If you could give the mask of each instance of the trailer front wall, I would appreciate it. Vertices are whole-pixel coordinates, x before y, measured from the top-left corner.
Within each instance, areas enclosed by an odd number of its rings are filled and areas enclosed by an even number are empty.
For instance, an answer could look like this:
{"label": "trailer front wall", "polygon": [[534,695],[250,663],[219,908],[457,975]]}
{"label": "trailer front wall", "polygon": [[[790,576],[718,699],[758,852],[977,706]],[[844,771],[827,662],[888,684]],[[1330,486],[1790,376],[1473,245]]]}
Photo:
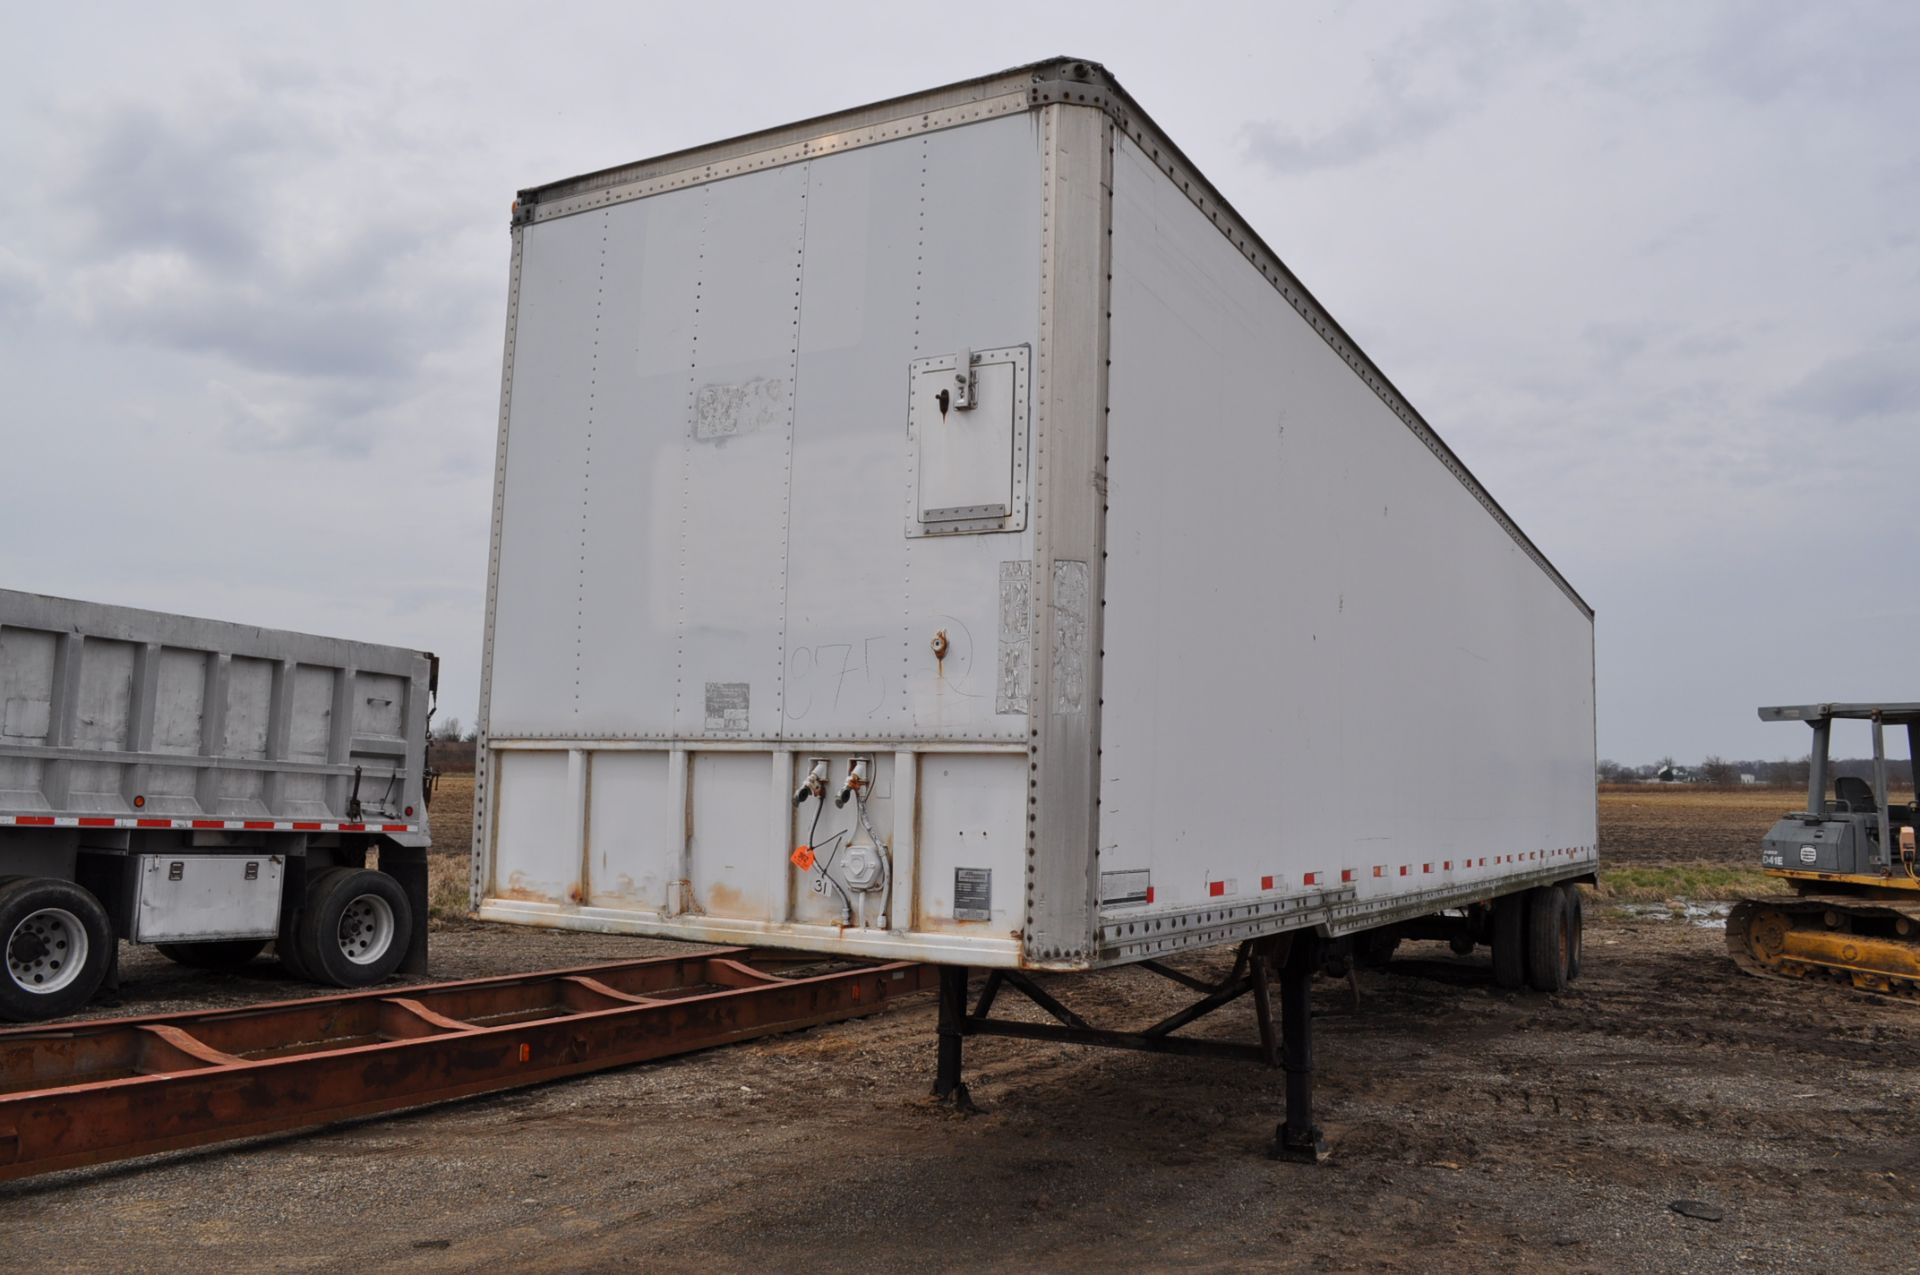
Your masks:
{"label": "trailer front wall", "polygon": [[1196,910],[1320,895],[1366,902],[1480,885],[1591,860],[1595,849],[1592,618],[1167,175],[1124,136],[1115,154],[1107,540],[1099,855],[1104,915],[1112,919],[1192,918]]}
{"label": "trailer front wall", "polygon": [[[798,843],[854,830],[854,809],[795,812],[791,798],[814,756],[829,759],[834,791],[851,757],[874,759],[869,819],[894,852],[892,897],[862,898],[852,941],[870,951],[921,950],[882,928],[1011,953],[1020,924],[1027,706],[999,677],[1008,639],[1024,658],[1025,632],[1007,633],[1001,603],[1033,556],[1032,532],[911,535],[919,496],[907,434],[910,364],[967,350],[1032,352],[1038,327],[1042,154],[1035,119],[1025,112],[688,185],[521,227],[514,295],[489,650],[476,900],[489,918],[702,937],[840,943],[838,897],[813,894],[788,857]],[[995,877],[989,916],[954,903],[954,857]]]}

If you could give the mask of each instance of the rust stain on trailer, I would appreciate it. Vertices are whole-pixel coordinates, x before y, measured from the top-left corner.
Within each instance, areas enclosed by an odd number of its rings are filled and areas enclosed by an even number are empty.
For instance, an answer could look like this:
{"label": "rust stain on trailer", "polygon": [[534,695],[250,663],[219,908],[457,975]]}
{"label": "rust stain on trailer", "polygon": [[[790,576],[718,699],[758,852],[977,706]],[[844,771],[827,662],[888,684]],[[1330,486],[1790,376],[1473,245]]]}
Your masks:
{"label": "rust stain on trailer", "polygon": [[511,873],[505,886],[497,890],[496,897],[503,899],[527,902],[554,903],[559,901],[553,894],[534,888],[530,883],[524,872],[517,870]]}
{"label": "rust stain on trailer", "polygon": [[742,891],[718,882],[708,885],[708,903],[711,914],[729,917],[742,917],[746,915],[746,897]]}

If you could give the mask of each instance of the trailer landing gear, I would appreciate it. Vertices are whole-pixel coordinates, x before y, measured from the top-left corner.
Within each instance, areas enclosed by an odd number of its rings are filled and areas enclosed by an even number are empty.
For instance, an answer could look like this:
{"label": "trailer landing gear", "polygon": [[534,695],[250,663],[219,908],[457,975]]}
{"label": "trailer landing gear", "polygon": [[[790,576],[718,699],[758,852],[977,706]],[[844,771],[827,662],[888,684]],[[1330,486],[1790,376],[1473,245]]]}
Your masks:
{"label": "trailer landing gear", "polygon": [[[963,1078],[963,1042],[967,1036],[997,1036],[1255,1062],[1285,1070],[1285,1119],[1277,1128],[1269,1154],[1274,1158],[1316,1164],[1327,1154],[1324,1137],[1313,1121],[1313,1062],[1310,991],[1319,958],[1315,936],[1302,933],[1251,940],[1240,945],[1232,972],[1220,983],[1210,983],[1153,961],[1140,962],[1142,968],[1203,994],[1201,999],[1144,1030],[1130,1031],[1093,1027],[1019,970],[990,970],[978,1002],[969,1010],[967,968],[950,965],[939,970],[939,1027],[934,1098],[963,1112],[977,1112]],[[1196,1039],[1173,1034],[1182,1027],[1250,993],[1253,997],[1260,1038],[1257,1044]],[[1009,986],[1057,1020],[1050,1024],[991,1018],[999,991]],[[1276,975],[1280,984],[1280,1020],[1276,1031],[1270,989]]]}

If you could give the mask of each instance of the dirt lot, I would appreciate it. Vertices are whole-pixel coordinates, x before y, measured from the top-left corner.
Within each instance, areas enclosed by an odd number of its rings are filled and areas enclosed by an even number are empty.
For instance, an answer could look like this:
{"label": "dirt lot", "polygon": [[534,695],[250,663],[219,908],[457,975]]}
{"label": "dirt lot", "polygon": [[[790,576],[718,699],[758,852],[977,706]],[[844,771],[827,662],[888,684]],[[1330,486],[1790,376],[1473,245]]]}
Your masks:
{"label": "dirt lot", "polygon": [[[1434,944],[1406,948],[1388,972],[1363,974],[1357,1010],[1343,983],[1316,987],[1321,1117],[1335,1154],[1318,1168],[1272,1163],[1261,1154],[1280,1109],[1281,1077],[1245,1066],[992,1040],[968,1043],[970,1078],[987,1115],[957,1118],[929,1102],[934,1010],[924,999],[882,1017],[322,1133],[0,1186],[0,1237],[18,1269],[461,1269],[484,1264],[524,1270],[1253,1269],[1446,1271],[1913,1270],[1920,1199],[1920,1005],[1737,976],[1721,956],[1718,930],[1595,909],[1585,977],[1556,998],[1492,990],[1484,956],[1456,959]],[[435,931],[437,976],[514,971],[670,950],[671,944],[453,923]],[[269,959],[243,977],[186,977],[143,953],[129,957],[125,1012],[286,995]],[[1625,819],[1607,819],[1602,848],[1622,861],[1673,862],[1680,846],[1732,844],[1716,821],[1635,796]],[[1136,968],[1050,982],[1077,1010],[1114,1021],[1143,1022],[1178,1005],[1179,991]],[[1719,1222],[1683,1218],[1668,1206],[1685,1198],[1721,1209]],[[1250,1033],[1250,1011],[1210,1019],[1213,1034]],[[1219,968],[1225,958],[1209,953],[1186,966]]]}

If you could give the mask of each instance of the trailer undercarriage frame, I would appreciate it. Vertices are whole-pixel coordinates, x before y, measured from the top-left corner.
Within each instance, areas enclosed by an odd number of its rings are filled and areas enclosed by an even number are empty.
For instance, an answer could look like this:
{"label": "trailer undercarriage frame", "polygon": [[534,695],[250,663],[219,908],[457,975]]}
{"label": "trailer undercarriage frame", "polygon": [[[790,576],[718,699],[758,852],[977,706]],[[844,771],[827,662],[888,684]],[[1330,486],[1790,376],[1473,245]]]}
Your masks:
{"label": "trailer undercarriage frame", "polygon": [[[970,1036],[995,1036],[1256,1063],[1285,1071],[1285,1113],[1269,1150],[1273,1158],[1317,1164],[1326,1154],[1325,1139],[1313,1120],[1313,1059],[1310,990],[1320,959],[1318,940],[1309,930],[1246,940],[1238,946],[1234,965],[1228,976],[1213,984],[1155,961],[1138,962],[1146,970],[1202,994],[1199,1000],[1145,1028],[1130,1031],[1092,1026],[1022,971],[998,969],[989,972],[978,1000],[969,1008],[968,970],[963,966],[944,966],[939,969],[939,1015],[935,1097],[964,1111],[975,1110],[963,1074],[963,1041]],[[1248,994],[1252,996],[1259,1036],[1258,1043],[1198,1039],[1174,1033]],[[1046,1023],[991,1017],[1001,989],[1012,988],[1057,1021]],[[1275,1022],[1274,983],[1279,985],[1279,1016]]]}

